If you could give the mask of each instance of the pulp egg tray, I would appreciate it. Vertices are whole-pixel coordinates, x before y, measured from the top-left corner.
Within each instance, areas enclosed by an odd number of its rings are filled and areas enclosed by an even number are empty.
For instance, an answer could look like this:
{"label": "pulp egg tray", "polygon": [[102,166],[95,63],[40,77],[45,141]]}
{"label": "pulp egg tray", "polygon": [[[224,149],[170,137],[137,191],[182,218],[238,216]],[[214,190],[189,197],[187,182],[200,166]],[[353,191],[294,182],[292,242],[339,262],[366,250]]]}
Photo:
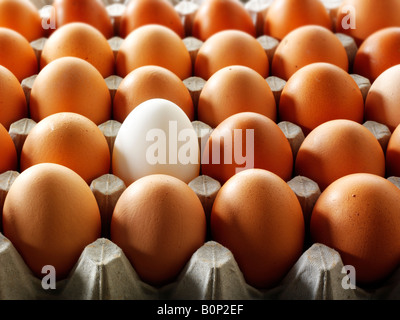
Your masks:
{"label": "pulp egg tray", "polygon": [[[0,232],[0,300],[29,300],[33,299],[70,300],[118,300],[122,299],[141,300],[191,300],[267,300],[271,299],[282,300],[339,300],[400,299],[400,268],[378,288],[370,289],[360,288],[349,280],[346,268],[338,252],[322,244],[315,243],[308,247],[279,284],[271,289],[259,289],[248,285],[231,251],[217,242],[209,240],[194,253],[174,282],[159,288],[154,287],[142,281],[122,250],[107,237],[99,238],[84,249],[73,269],[67,278],[56,282],[54,287],[50,288],[42,283],[42,279],[35,277],[11,242]],[[126,1],[120,0],[103,0],[110,14],[114,15],[114,24],[118,19],[118,14]],[[251,3],[256,10],[251,13],[256,24],[258,17],[273,0],[258,0],[246,1],[242,3]],[[280,126],[285,130],[293,148],[298,148],[301,138],[289,136],[289,131],[293,132],[293,127],[286,123]],[[349,55],[349,59],[355,56],[354,42],[344,35],[340,35]],[[277,97],[284,84],[277,79],[273,77],[267,79]],[[51,5],[52,0],[31,0],[41,11],[42,16],[46,16],[46,6]],[[261,37],[267,53],[272,55],[277,44],[267,37]],[[370,84],[362,77],[352,75],[358,83],[365,97]],[[341,1],[335,0],[323,0],[329,10],[337,8]],[[309,214],[315,200],[315,195],[311,202],[307,198],[301,204]],[[24,89],[28,93],[34,77],[23,82]],[[382,136],[377,137],[381,143],[387,143],[387,135],[384,131]],[[112,78],[112,85],[117,86],[120,79]],[[181,3],[177,0],[170,0],[175,6]],[[195,0],[194,4],[199,5],[202,0]],[[35,45],[44,43],[39,38]],[[374,129],[376,124],[369,123]],[[193,96],[199,93],[193,90]],[[194,84],[187,81],[188,86]],[[376,135],[381,133],[375,130]]]}

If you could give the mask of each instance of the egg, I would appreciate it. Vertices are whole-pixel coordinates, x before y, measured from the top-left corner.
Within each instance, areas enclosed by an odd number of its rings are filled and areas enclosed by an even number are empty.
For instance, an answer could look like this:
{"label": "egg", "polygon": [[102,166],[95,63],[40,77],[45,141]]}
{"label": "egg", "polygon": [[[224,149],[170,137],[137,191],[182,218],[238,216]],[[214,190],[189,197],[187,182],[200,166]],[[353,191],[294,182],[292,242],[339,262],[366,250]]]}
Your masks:
{"label": "egg", "polygon": [[9,130],[11,124],[16,121],[24,118],[28,117],[28,110],[27,103],[24,92],[20,83],[14,74],[6,68],[0,65],[0,97],[4,97],[0,101],[0,123],[4,126],[6,130]]}
{"label": "egg", "polygon": [[264,33],[273,37],[279,40],[281,40],[290,32],[299,27],[307,25],[318,25],[326,28],[332,31],[332,22],[327,10],[324,5],[320,0],[308,0],[304,1],[290,0],[274,0],[270,5],[267,12],[264,23]]}
{"label": "egg", "polygon": [[104,174],[109,173],[110,163],[110,153],[107,141],[101,130],[92,121],[85,117],[76,113],[65,112],[61,112],[49,116],[37,123],[29,133],[23,145],[20,158],[21,166],[22,171],[36,164],[46,162],[56,163],[68,167],[77,173],[89,184],[95,179]]}
{"label": "egg", "polygon": [[266,80],[257,71],[245,66],[230,66],[221,69],[214,73],[205,84],[200,94],[198,104],[198,119],[214,128],[225,119],[234,114],[241,112],[256,112],[265,115],[275,122],[277,117],[276,103],[273,93]]}
{"label": "egg", "polygon": [[400,190],[391,182],[377,175],[366,173],[355,173],[341,178],[332,183],[320,196],[316,202],[311,216],[310,229],[313,241],[324,244],[338,251],[342,259],[344,265],[350,265],[355,268],[357,285],[372,287],[385,279],[398,268],[400,260],[400,218],[399,214]]}
{"label": "egg", "polygon": [[398,53],[400,50],[400,26],[398,27],[394,27],[381,29],[368,36],[360,46],[355,56],[353,70],[354,73],[361,75],[369,79],[372,84],[380,74],[389,68],[400,63],[400,59]]}
{"label": "egg", "polygon": [[17,78],[20,82],[24,79],[37,73],[38,71],[38,64],[36,55],[33,49],[27,39],[16,31],[4,27],[0,27],[0,64],[10,70]]}
{"label": "egg", "polygon": [[163,67],[173,72],[182,80],[186,79],[192,75],[192,63],[190,55],[183,41],[174,31],[167,27],[155,24],[148,24],[135,29],[125,38],[120,47],[116,59],[116,73],[123,78],[130,72],[139,67],[147,65],[155,65]]}
{"label": "egg", "polygon": [[193,190],[185,183],[179,179],[172,176],[160,174],[154,174],[139,179],[129,186],[122,194],[117,202],[111,218],[111,240],[122,249],[142,281],[153,286],[159,287],[173,282],[193,255],[205,242],[206,228],[206,220],[204,211],[199,199]]}
{"label": "egg", "polygon": [[347,72],[349,67],[349,62],[347,53],[343,45],[337,36],[331,31],[324,27],[313,25],[308,25],[297,28],[286,35],[277,47],[272,60],[271,67],[271,74],[287,81],[296,71],[309,64],[319,62],[324,62],[334,64]]}
{"label": "egg", "polygon": [[141,103],[153,98],[162,98],[175,103],[182,109],[192,122],[195,116],[194,105],[190,93],[181,79],[173,72],[165,68],[152,65],[146,65],[138,68],[130,72],[121,82],[115,94],[113,102],[113,119],[122,123],[132,110]]}
{"label": "egg", "polygon": [[389,178],[389,176],[393,176],[400,177],[400,126],[398,125],[394,130],[389,140],[386,151],[386,174]]}
{"label": "egg", "polygon": [[93,242],[100,236],[101,226],[99,209],[95,198],[89,187],[81,177],[73,171],[61,165],[49,163],[43,163],[34,166],[23,172],[15,179],[6,197],[3,212],[3,233],[11,242],[36,277],[43,278],[42,268],[48,264],[55,268],[57,281],[67,278],[80,256],[85,247]]}
{"label": "egg", "polygon": [[254,23],[249,13],[240,1],[232,0],[206,0],[201,2],[200,6],[195,14],[192,27],[192,35],[202,41],[205,41],[214,34],[221,31],[233,29],[234,30],[240,30],[254,37],[256,36],[256,31]]}
{"label": "egg", "polygon": [[283,132],[275,122],[262,114],[251,112],[242,112],[233,115],[224,120],[214,129],[206,142],[202,158],[201,173],[211,177],[223,184],[230,178],[241,171],[256,168],[268,170],[276,174],[282,179],[286,181],[290,179],[292,175],[293,163],[293,156],[290,144]]}
{"label": "egg", "polygon": [[252,68],[265,78],[269,75],[269,62],[267,54],[261,44],[257,39],[245,32],[238,30],[225,30],[217,33],[208,38],[201,46],[196,57],[194,68],[195,75],[207,80],[217,71],[225,67],[233,65],[242,65]]}
{"label": "egg", "polygon": [[85,116],[91,120],[97,125],[99,125],[109,120],[111,116],[111,96],[105,80],[97,69],[90,63],[80,58],[67,56],[59,58],[51,62],[40,71],[33,84],[30,95],[30,102],[29,109],[31,118],[37,122],[52,114],[60,112],[74,112]]}
{"label": "egg", "polygon": [[54,0],[52,4],[54,8],[53,16],[50,18],[56,22],[56,28],[71,22],[84,22],[96,28],[108,39],[114,36],[114,32],[113,25],[103,2],[99,0]]}
{"label": "egg", "polygon": [[346,34],[354,38],[359,47],[365,39],[373,33],[379,30],[387,27],[400,26],[400,16],[398,13],[400,10],[400,5],[399,1],[395,0],[376,1],[372,0],[343,0],[337,12],[336,27],[337,32]]}
{"label": "egg", "polygon": [[119,29],[119,35],[123,38],[138,27],[148,24],[159,24],[168,27],[177,33],[178,36],[182,38],[185,36],[185,33],[182,21],[178,13],[170,1],[166,0],[132,0],[127,3],[122,14]]}
{"label": "egg", "polygon": [[4,27],[9,28],[16,31],[22,35],[30,42],[38,39],[44,36],[44,30],[42,27],[42,20],[38,10],[31,1],[21,0],[0,0],[0,27]]}
{"label": "egg", "polygon": [[112,157],[112,170],[114,174],[124,181],[127,186],[142,177],[153,174],[165,174],[173,176],[187,183],[199,175],[200,165],[200,153],[197,135],[190,120],[181,108],[169,100],[159,98],[155,98],[146,101],[134,108],[121,125],[115,140]]}
{"label": "egg", "polygon": [[326,122],[318,126],[308,135],[300,146],[295,162],[295,171],[296,175],[306,176],[316,182],[322,190],[339,178],[349,174],[362,172],[374,174],[385,177],[385,155],[381,146],[373,134],[363,125],[353,121],[339,119]]}
{"label": "egg", "polygon": [[382,72],[372,84],[368,92],[365,102],[365,119],[368,121],[374,121],[386,125],[392,133],[400,123],[400,111],[398,107],[398,102],[400,99],[400,90],[397,84],[400,82],[400,65],[395,65]]}
{"label": "egg", "polygon": [[249,169],[236,174],[222,186],[215,199],[210,218],[211,233],[214,240],[226,247],[232,252],[248,284],[258,289],[270,289],[278,284],[293,266],[302,254],[305,233],[304,220],[301,207],[295,194],[288,184],[278,176],[269,171],[260,169]]}
{"label": "egg", "polygon": [[14,171],[18,169],[18,165],[17,152],[13,141],[11,137],[5,128],[0,122],[0,155],[1,153],[0,162],[0,174],[10,170],[14,170]]}
{"label": "egg", "polygon": [[40,68],[42,69],[50,62],[58,58],[68,56],[77,57],[87,61],[97,68],[104,78],[114,74],[114,64],[115,60],[113,51],[109,43],[100,31],[88,24],[79,22],[72,22],[60,27],[49,37],[45,43],[40,56]]}
{"label": "egg", "polygon": [[321,124],[330,120],[341,119],[346,119],[355,121],[361,123],[364,117],[364,101],[361,91],[353,78],[344,70],[330,63],[313,63],[302,68],[290,77],[283,89],[279,101],[278,114],[280,121],[288,121],[296,124],[301,127],[305,135]]}

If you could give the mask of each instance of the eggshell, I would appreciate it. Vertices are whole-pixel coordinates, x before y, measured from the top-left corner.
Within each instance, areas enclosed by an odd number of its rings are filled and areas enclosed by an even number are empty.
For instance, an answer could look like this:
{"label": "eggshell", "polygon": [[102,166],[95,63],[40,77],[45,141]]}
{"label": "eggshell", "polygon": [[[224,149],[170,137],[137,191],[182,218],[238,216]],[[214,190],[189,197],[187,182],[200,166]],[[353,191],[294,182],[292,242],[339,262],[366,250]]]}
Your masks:
{"label": "eggshell", "polygon": [[198,120],[206,123],[214,128],[225,119],[234,114],[241,112],[256,112],[265,115],[275,122],[277,118],[277,113],[275,99],[271,89],[265,79],[257,72],[249,67],[241,66],[230,66],[221,69],[214,73],[205,84],[199,96],[198,109]]}
{"label": "eggshell", "polygon": [[302,210],[299,202],[295,194],[286,182],[276,175],[269,171],[260,169],[249,169],[236,174],[222,186],[215,199],[211,214],[211,231],[213,239],[229,249],[233,254],[248,284],[260,289],[269,289],[277,285],[294,265],[302,253],[305,231]]}
{"label": "eggshell", "polygon": [[331,31],[324,27],[313,25],[307,25],[295,29],[286,35],[279,44],[272,59],[271,70],[271,74],[287,81],[296,71],[309,64],[319,62],[324,62],[334,64],[347,72],[349,68],[348,56],[344,47],[337,36]]}
{"label": "eggshell", "polygon": [[111,219],[111,240],[121,248],[130,261],[141,280],[153,286],[162,286],[174,281],[191,257],[205,242],[206,226],[206,220],[204,211],[199,199],[192,189],[185,183],[178,179],[169,175],[155,174],[138,179],[126,189],[118,200]]}
{"label": "eggshell", "polygon": [[63,165],[73,170],[77,173],[89,184],[93,180],[109,172],[110,166],[110,153],[106,139],[100,129],[89,119],[79,114],[66,112],[61,112],[47,117],[34,126],[28,135],[22,148],[20,160],[22,171],[38,163],[49,162]]}
{"label": "eggshell", "polygon": [[381,146],[373,134],[363,125],[353,121],[339,119],[326,122],[316,128],[305,138],[298,151],[295,163],[295,169],[296,175],[306,176],[317,183],[322,191],[330,184],[341,177],[349,174],[362,172],[374,174],[385,177],[385,156]]}
{"label": "eggshell", "polygon": [[354,38],[359,47],[365,39],[374,32],[387,27],[400,26],[400,16],[398,13],[400,10],[400,2],[396,0],[375,1],[373,0],[343,0],[341,5],[338,9],[337,13],[336,28],[337,32],[343,33],[349,35]]}
{"label": "eggshell", "polygon": [[161,25],[153,24],[148,24],[135,29],[125,38],[120,47],[116,59],[116,71],[119,76],[124,77],[130,72],[139,67],[147,65],[155,65],[163,67],[173,72],[182,80],[192,75],[192,64],[190,55],[182,39],[173,31],[169,28]]}
{"label": "eggshell", "polygon": [[273,37],[279,40],[281,40],[290,32],[299,27],[307,25],[318,25],[326,28],[332,31],[332,23],[328,12],[323,3],[319,0],[307,0],[303,1],[293,0],[276,0],[271,3],[268,9],[265,19],[264,26],[264,33]]}
{"label": "eggshell", "polygon": [[207,175],[217,180],[222,184],[234,175],[243,170],[254,168],[266,169],[276,174],[286,181],[290,179],[292,175],[293,163],[293,155],[289,142],[283,132],[275,122],[267,117],[258,113],[250,112],[242,112],[233,115],[221,122],[213,131],[207,141],[202,157],[202,164],[201,168],[202,174]]}
{"label": "eggshell", "polygon": [[130,0],[127,4],[121,17],[119,35],[124,38],[132,31],[141,26],[148,24],[159,24],[167,27],[176,32],[179,37],[183,38],[185,35],[183,24],[179,15],[170,1],[166,0]]}
{"label": "eggshell", "polygon": [[367,173],[356,173],[338,179],[322,192],[315,205],[311,217],[310,231],[313,241],[327,245],[340,253],[344,265],[349,265],[355,267],[356,282],[357,286],[373,286],[382,281],[398,268],[400,260],[400,218],[399,214],[400,190],[391,182],[379,176]]}
{"label": "eggshell", "polygon": [[12,243],[24,260],[27,265],[37,277],[42,278],[42,267],[49,265],[55,267],[57,280],[66,278],[78,260],[84,248],[100,236],[101,226],[99,209],[95,198],[89,187],[81,177],[73,171],[61,165],[44,163],[32,167],[20,174],[15,180],[6,197],[3,212],[3,228],[4,234]]}
{"label": "eggshell", "polygon": [[190,120],[181,108],[174,103],[164,99],[157,98],[145,101],[139,105],[127,116],[118,132],[114,145],[112,160],[112,172],[124,181],[127,186],[142,177],[152,174],[167,174],[180,179],[187,183],[199,175],[200,165],[200,158],[199,145],[196,133]]}
{"label": "eggshell", "polygon": [[59,58],[51,62],[40,71],[33,84],[30,96],[30,104],[29,106],[31,118],[37,122],[52,114],[60,112],[74,112],[85,116],[94,122],[98,125],[110,119],[111,115],[111,97],[106,82],[98,70],[92,64],[82,59],[68,56]]}
{"label": "eggshell", "polygon": [[392,133],[400,123],[400,111],[398,107],[398,103],[400,100],[400,90],[398,86],[400,79],[400,65],[396,65],[389,68],[382,73],[372,84],[368,92],[365,102],[365,119],[368,121],[374,121],[386,125]]}
{"label": "eggshell", "polygon": [[387,147],[386,152],[386,176],[388,177],[393,176],[400,177],[400,126],[398,125],[395,129],[390,137]]}
{"label": "eggshell", "polygon": [[10,170],[17,170],[17,166],[18,162],[16,149],[12,139],[8,132],[0,122],[0,155],[1,153],[0,162],[0,174]]}
{"label": "eggshell", "polygon": [[240,1],[232,0],[204,0],[201,4],[194,17],[192,28],[192,35],[200,40],[205,41],[214,34],[221,31],[231,29],[243,31],[254,37],[256,36],[256,30],[252,19],[249,13]]}
{"label": "eggshell", "polygon": [[194,106],[190,94],[182,80],[178,76],[168,69],[161,67],[152,65],[148,65],[136,69],[129,73],[122,81],[118,87],[113,102],[113,118],[119,122],[123,122],[130,112],[141,103],[153,98],[162,98],[175,103],[183,110],[192,122],[194,119]]}
{"label": "eggshell", "polygon": [[330,120],[341,119],[346,119],[355,121],[361,123],[364,117],[364,102],[362,94],[354,79],[346,72],[340,68],[332,64],[326,63],[313,63],[302,68],[292,75],[286,84],[281,94],[278,111],[280,121],[287,121],[295,123],[301,127],[305,135],[315,128],[319,125]]}
{"label": "eggshell", "polygon": [[398,27],[385,28],[375,32],[366,38],[359,48],[356,54],[353,67],[354,73],[361,75],[369,79],[373,83],[379,75],[389,68],[400,63],[400,59],[398,53],[400,50],[400,26]]}
{"label": "eggshell", "polygon": [[34,40],[38,39],[44,36],[44,30],[41,23],[42,21],[38,10],[31,1],[21,0],[0,0],[0,27],[4,27],[9,28],[16,31],[22,35],[30,42]]}
{"label": "eggshell", "polygon": [[8,130],[11,124],[23,118],[28,117],[28,109],[26,100],[24,92],[20,83],[13,73],[6,68],[0,65],[0,97],[4,97],[0,101],[0,123]]}
{"label": "eggshell", "polygon": [[8,28],[0,27],[0,64],[10,70],[17,78],[20,82],[24,79],[37,73],[38,71],[38,62],[34,51],[27,39],[16,31]]}
{"label": "eggshell", "polygon": [[99,0],[54,0],[52,4],[54,8],[54,12],[51,19],[56,22],[56,28],[71,22],[83,22],[93,26],[97,29],[108,39],[114,36],[114,31],[110,16],[108,14],[103,2]]}
{"label": "eggshell", "polygon": [[58,58],[68,56],[77,57],[87,61],[97,68],[104,78],[114,74],[114,64],[115,60],[113,51],[109,43],[102,33],[92,26],[85,23],[77,22],[73,22],[60,27],[53,33],[45,43],[40,56],[40,68],[42,69],[50,62]]}
{"label": "eggshell", "polygon": [[268,57],[260,42],[259,42],[252,36],[240,30],[224,30],[213,35],[205,41],[200,48],[195,61],[194,71],[195,75],[207,80],[217,71],[225,67],[233,65],[242,65],[252,68],[265,78],[269,75],[269,64]]}

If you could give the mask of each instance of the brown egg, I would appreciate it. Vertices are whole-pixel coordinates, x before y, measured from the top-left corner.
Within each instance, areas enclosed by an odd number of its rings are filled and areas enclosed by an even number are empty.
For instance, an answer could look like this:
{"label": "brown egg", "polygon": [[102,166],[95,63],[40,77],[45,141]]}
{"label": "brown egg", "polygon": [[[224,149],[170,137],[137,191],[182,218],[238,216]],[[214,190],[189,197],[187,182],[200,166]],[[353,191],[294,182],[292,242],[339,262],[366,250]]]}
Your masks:
{"label": "brown egg", "polygon": [[54,8],[54,15],[52,18],[56,23],[56,28],[71,22],[83,22],[91,25],[97,29],[108,39],[114,35],[114,31],[112,23],[104,4],[101,0],[55,0],[52,4]]}
{"label": "brown egg", "polygon": [[347,72],[349,67],[348,55],[343,45],[337,36],[331,31],[324,27],[313,25],[306,25],[298,28],[292,31],[279,43],[272,60],[271,70],[272,74],[287,81],[296,71],[309,64],[319,62],[324,62],[333,64],[341,68]]}
{"label": "brown egg", "polygon": [[185,33],[182,21],[178,13],[175,9],[170,1],[166,0],[130,0],[127,4],[121,17],[119,32],[120,37],[124,38],[132,31],[141,26],[148,24],[158,24],[163,25],[171,29],[177,33],[179,37],[184,38]]}
{"label": "brown egg", "polygon": [[154,286],[161,286],[174,281],[195,252],[204,244],[206,232],[206,218],[201,202],[195,193],[188,185],[177,178],[167,175],[154,174],[139,179],[132,183],[123,193],[116,204],[111,221],[111,240],[122,249],[142,281]]}
{"label": "brown egg", "polygon": [[89,119],[77,113],[62,112],[48,116],[37,123],[29,133],[23,145],[20,158],[21,172],[36,164],[46,162],[56,163],[67,167],[73,170],[77,173],[89,184],[95,179],[104,174],[109,173],[110,163],[110,153],[107,141],[101,130]]}
{"label": "brown egg", "polygon": [[42,21],[38,10],[31,1],[21,0],[0,0],[0,27],[4,27],[12,29],[16,31],[22,35],[30,42],[34,40],[38,39],[44,36],[44,30],[42,27]]}
{"label": "brown egg", "polygon": [[49,163],[43,163],[32,167],[20,174],[13,183],[6,197],[3,212],[3,233],[12,243],[36,277],[43,278],[42,268],[47,265],[55,267],[57,280],[67,278],[85,247],[95,241],[100,235],[101,228],[100,213],[95,197],[89,187],[81,177],[73,171],[63,166]]}
{"label": "brown egg", "polygon": [[14,74],[6,68],[0,65],[0,97],[3,97],[0,100],[0,122],[8,131],[12,122],[28,117],[28,110],[27,103],[24,92],[20,83]]}
{"label": "brown egg", "polygon": [[198,120],[204,122],[214,128],[225,119],[234,114],[241,112],[256,112],[262,114],[275,121],[277,117],[276,103],[273,93],[266,80],[257,72],[249,67],[241,66],[230,66],[221,69],[214,73],[205,84],[199,96],[198,109]]}
{"label": "brown egg", "polygon": [[200,48],[195,61],[195,75],[207,80],[217,71],[225,67],[233,65],[242,65],[252,68],[265,78],[269,75],[269,64],[268,57],[260,42],[255,38],[247,33],[239,30],[224,30],[213,35],[205,41]]}
{"label": "brown egg", "polygon": [[339,119],[326,122],[317,127],[305,138],[298,151],[295,163],[295,169],[296,175],[306,176],[316,182],[322,190],[339,178],[348,174],[365,172],[385,177],[385,156],[381,146],[371,131],[361,124],[353,121]]}
{"label": "brown egg", "polygon": [[354,38],[358,46],[369,36],[373,33],[379,30],[387,27],[400,26],[400,2],[396,0],[375,1],[373,0],[343,0],[341,5],[338,9],[337,13],[336,28],[337,32],[346,34]]}
{"label": "brown egg", "polygon": [[365,103],[365,120],[369,120],[378,122],[387,126],[392,133],[400,123],[400,111],[398,106],[400,99],[400,89],[398,85],[400,81],[400,65],[396,65],[384,71],[372,84],[368,92]]}
{"label": "brown egg", "polygon": [[393,132],[389,140],[388,145],[386,151],[386,174],[389,178],[389,176],[393,176],[400,177],[400,126],[398,125]]}
{"label": "brown egg", "polygon": [[190,55],[182,39],[173,31],[169,28],[161,25],[149,24],[140,27],[131,32],[124,40],[118,52],[116,59],[116,71],[119,76],[124,77],[136,68],[147,65],[155,65],[163,67],[173,72],[182,80],[186,79],[192,75],[192,64]]}
{"label": "brown egg", "polygon": [[301,1],[295,0],[274,0],[270,5],[267,12],[264,25],[264,33],[273,37],[279,40],[281,40],[290,32],[299,27],[307,25],[318,25],[326,28],[332,31],[332,23],[328,12],[323,4],[320,0],[305,0]]}
{"label": "brown egg", "polygon": [[38,71],[38,64],[35,52],[26,38],[17,32],[11,29],[0,27],[0,64],[10,70],[17,78],[20,82],[24,79],[37,73]]}
{"label": "brown egg", "polygon": [[391,182],[379,176],[366,173],[356,173],[340,178],[330,185],[319,197],[312,212],[310,230],[313,241],[327,245],[340,253],[344,265],[349,265],[355,268],[357,285],[366,286],[376,285],[385,279],[398,268],[400,261],[400,212],[399,208],[400,198],[400,190]]}
{"label": "brown egg", "polygon": [[148,65],[136,69],[129,73],[121,82],[115,94],[113,102],[113,119],[122,123],[132,110],[141,103],[147,100],[155,98],[162,98],[173,102],[179,106],[185,113],[192,122],[194,119],[194,108],[192,99],[188,90],[181,79],[171,71],[162,67],[152,65]]}
{"label": "brown egg", "polygon": [[16,149],[13,141],[11,137],[8,132],[0,122],[0,155],[1,153],[0,162],[0,174],[10,170],[17,170],[18,162]]}
{"label": "brown egg", "polygon": [[202,174],[207,175],[217,180],[222,184],[234,175],[240,171],[255,168],[266,169],[276,174],[286,181],[290,179],[292,175],[293,163],[293,155],[289,142],[283,132],[275,122],[267,117],[258,113],[250,112],[241,112],[233,115],[224,120],[214,129],[206,143],[202,158],[202,163],[201,168]]}
{"label": "brown egg", "polygon": [[113,51],[109,43],[100,31],[90,25],[79,22],[73,22],[60,27],[53,33],[45,43],[41,54],[40,67],[42,69],[49,63],[58,58],[68,56],[77,57],[87,61],[97,68],[104,78],[114,74],[114,65],[115,61]]}
{"label": "brown egg", "polygon": [[243,31],[254,37],[256,36],[255,26],[250,15],[240,1],[232,0],[204,0],[201,4],[194,17],[192,29],[192,35],[200,40],[205,41],[214,34],[221,31],[231,29]]}
{"label": "brown egg", "polygon": [[252,286],[263,289],[272,288],[280,282],[297,261],[302,253],[305,230],[302,209],[294,192],[284,180],[269,171],[260,169],[249,169],[241,172],[234,176],[224,184],[218,193],[213,205],[210,219],[212,238],[216,241],[229,249],[233,254],[238,265],[242,272],[247,283]]}
{"label": "brown egg", "polygon": [[85,116],[94,122],[99,125],[109,120],[111,116],[111,98],[109,90],[104,79],[98,70],[90,63],[82,59],[74,57],[62,57],[51,62],[41,70],[33,84],[30,96],[30,114],[32,119],[37,122],[52,114],[59,112],[75,112]]}
{"label": "brown egg", "polygon": [[330,120],[341,119],[347,119],[362,123],[364,115],[364,101],[360,90],[356,82],[347,72],[332,64],[326,63],[313,63],[302,68],[298,71],[289,79],[284,87],[280,97],[278,111],[280,120],[292,122],[300,126],[306,135],[319,125]]}
{"label": "brown egg", "polygon": [[369,79],[372,84],[379,75],[389,68],[400,63],[399,50],[400,52],[400,26],[398,27],[385,28],[375,32],[365,39],[357,51],[354,61],[353,72]]}

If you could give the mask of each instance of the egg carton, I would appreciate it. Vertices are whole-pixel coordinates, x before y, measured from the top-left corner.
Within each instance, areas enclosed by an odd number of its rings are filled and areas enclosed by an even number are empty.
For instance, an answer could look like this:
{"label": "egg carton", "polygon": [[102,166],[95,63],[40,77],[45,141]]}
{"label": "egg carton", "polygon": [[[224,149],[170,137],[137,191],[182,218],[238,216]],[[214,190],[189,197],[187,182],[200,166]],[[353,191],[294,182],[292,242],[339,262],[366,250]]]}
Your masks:
{"label": "egg carton", "polygon": [[[196,251],[174,282],[160,288],[152,287],[142,281],[120,248],[106,237],[97,240],[85,248],[68,278],[58,281],[55,289],[45,289],[42,284],[42,280],[34,276],[10,241],[0,233],[0,300],[48,299],[101,300],[126,299],[139,300],[157,299],[258,300],[277,299],[338,300],[399,299],[400,270],[396,271],[388,280],[377,289],[369,290],[349,285],[345,267],[338,252],[322,244],[313,244],[305,251],[280,284],[271,289],[263,290],[248,285],[234,258],[233,253],[217,242],[210,240]],[[299,176],[289,182],[296,193],[302,205],[307,224],[313,205],[319,194],[313,183]],[[257,29],[272,0],[244,0],[243,2],[252,16]],[[189,23],[196,8],[202,0],[186,1],[170,0],[180,14],[184,23]],[[295,154],[304,136],[299,128],[290,123],[279,123],[289,140]],[[127,1],[123,0],[103,0],[114,24],[118,25],[118,20]],[[375,135],[384,148],[388,140],[388,132],[377,123],[369,122],[365,124]],[[184,80],[195,102],[205,81],[194,77]],[[258,38],[271,60],[278,43],[276,39],[264,35]],[[354,58],[357,48],[352,38],[341,34],[337,34],[347,50],[350,62]],[[268,81],[277,101],[285,83],[282,79],[269,76]],[[120,124],[112,122],[103,125],[110,147]],[[184,40],[193,59],[202,42],[188,35]],[[53,0],[31,0],[45,17]],[[342,1],[338,0],[322,0],[334,20],[337,9]],[[357,75],[352,75],[358,84],[365,98],[371,84],[368,80]],[[207,215],[211,214],[212,198],[210,194],[202,195],[197,190]],[[116,75],[106,79],[112,95],[122,79]],[[22,82],[28,101],[30,88],[36,76]],[[38,55],[46,39],[39,39],[31,43]],[[109,40],[116,54],[122,39],[117,36]],[[27,132],[22,134],[16,133],[13,139],[20,148]],[[35,125],[28,119],[22,119],[24,131],[29,131],[30,126]],[[112,208],[107,208],[107,216],[103,215],[106,226],[109,221]],[[213,191],[213,197],[219,189],[217,185]],[[195,6],[188,7],[186,2],[191,2]],[[206,124],[195,122],[200,128]]]}

